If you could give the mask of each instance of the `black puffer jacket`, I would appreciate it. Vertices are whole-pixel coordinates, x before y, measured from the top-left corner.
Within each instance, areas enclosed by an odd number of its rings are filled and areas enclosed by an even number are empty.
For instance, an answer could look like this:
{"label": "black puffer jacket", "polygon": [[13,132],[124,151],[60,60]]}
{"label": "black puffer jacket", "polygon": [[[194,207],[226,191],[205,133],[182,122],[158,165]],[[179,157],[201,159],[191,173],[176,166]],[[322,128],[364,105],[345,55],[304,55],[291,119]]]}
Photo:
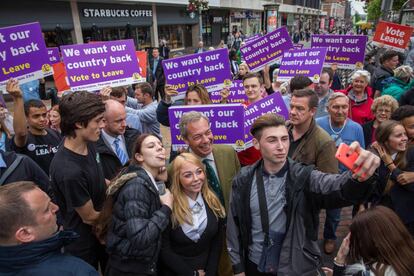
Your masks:
{"label": "black puffer jacket", "polygon": [[171,211],[169,207],[161,204],[158,193],[145,170],[138,166],[134,165],[130,165],[124,174],[135,173],[137,175],[125,181],[114,195],[114,199],[112,215],[112,220],[109,226],[106,244],[109,255],[109,266],[123,272],[130,273],[156,275],[156,265],[161,245],[162,232],[168,227]]}

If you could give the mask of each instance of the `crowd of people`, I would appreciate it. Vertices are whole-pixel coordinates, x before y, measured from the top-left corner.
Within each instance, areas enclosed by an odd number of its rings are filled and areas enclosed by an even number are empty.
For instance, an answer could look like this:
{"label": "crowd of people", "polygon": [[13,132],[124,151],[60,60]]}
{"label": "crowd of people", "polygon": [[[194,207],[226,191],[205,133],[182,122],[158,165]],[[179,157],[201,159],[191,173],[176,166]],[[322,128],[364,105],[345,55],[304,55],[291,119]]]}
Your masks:
{"label": "crowd of people", "polygon": [[[322,69],[319,83],[315,84],[307,77],[299,75],[284,83],[277,81],[278,66],[267,66],[260,72],[252,73],[240,56],[241,35],[236,33],[231,42],[229,55],[233,79],[242,81],[247,100],[241,104],[247,107],[274,93],[280,93],[289,112],[288,119],[270,112],[259,117],[252,124],[253,147],[237,152],[229,145],[215,144],[211,118],[195,110],[183,113],[179,122],[180,135],[187,146],[186,150],[166,152],[166,138],[161,136],[161,125],[169,127],[169,106],[212,104],[208,90],[200,83],[188,87],[183,101],[174,101],[177,91],[165,81],[162,60],[172,54],[165,44],[151,50],[148,66],[147,82],[121,87],[106,87],[94,93],[84,91],[67,93],[60,98],[52,98],[50,109],[44,101],[44,80],[32,81],[37,90],[10,78],[5,88],[12,98],[11,113],[3,103],[0,112],[0,275],[189,275],[210,276],[323,275],[414,275],[414,164],[414,72],[397,51],[380,48],[381,56],[377,62],[369,57],[366,68],[353,71],[345,89],[341,87],[342,80],[336,66]],[[336,231],[341,218],[341,207],[354,206],[350,232],[336,251]],[[324,208],[326,212],[322,246],[326,254],[338,253],[332,264],[323,263],[318,243],[319,215]],[[345,167],[334,156],[342,143],[349,145],[347,155],[358,154],[352,168]],[[219,105],[229,103],[229,91],[224,87]],[[207,51],[201,41],[194,53]]]}

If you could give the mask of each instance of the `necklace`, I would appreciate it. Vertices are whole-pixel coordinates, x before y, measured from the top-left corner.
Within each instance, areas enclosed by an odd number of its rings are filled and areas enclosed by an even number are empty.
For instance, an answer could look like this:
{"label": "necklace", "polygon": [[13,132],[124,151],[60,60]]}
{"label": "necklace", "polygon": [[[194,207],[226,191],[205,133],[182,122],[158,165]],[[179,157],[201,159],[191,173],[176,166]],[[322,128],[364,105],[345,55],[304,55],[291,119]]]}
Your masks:
{"label": "necklace", "polygon": [[329,120],[329,125],[330,129],[333,133],[337,135],[341,134],[341,133],[344,129],[347,123],[347,121],[346,119],[343,126],[339,131],[335,131],[332,126],[330,117]]}

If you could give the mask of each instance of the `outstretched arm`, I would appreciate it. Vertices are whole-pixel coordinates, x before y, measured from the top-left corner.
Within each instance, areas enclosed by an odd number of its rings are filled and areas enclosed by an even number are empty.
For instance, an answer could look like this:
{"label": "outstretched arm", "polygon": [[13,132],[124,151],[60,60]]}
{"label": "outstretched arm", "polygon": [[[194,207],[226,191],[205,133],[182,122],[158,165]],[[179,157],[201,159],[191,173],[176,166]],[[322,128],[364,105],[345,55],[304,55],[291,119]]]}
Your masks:
{"label": "outstretched arm", "polygon": [[22,147],[26,144],[27,140],[27,136],[28,132],[26,119],[24,111],[24,106],[23,95],[19,85],[18,81],[14,79],[10,79],[6,85],[6,89],[9,94],[13,97],[14,105],[14,115],[13,126],[15,133],[14,142],[17,147]]}

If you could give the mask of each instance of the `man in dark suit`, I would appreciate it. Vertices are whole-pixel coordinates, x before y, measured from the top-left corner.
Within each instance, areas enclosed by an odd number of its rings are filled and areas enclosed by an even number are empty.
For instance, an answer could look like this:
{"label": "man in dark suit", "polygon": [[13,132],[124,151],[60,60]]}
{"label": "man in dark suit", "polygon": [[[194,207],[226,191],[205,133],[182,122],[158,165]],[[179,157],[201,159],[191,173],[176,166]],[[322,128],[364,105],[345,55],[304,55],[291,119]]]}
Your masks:
{"label": "man in dark suit", "polygon": [[198,46],[195,50],[194,52],[195,54],[198,53],[202,53],[207,51],[208,50],[204,48],[204,46],[203,41],[199,41]]}
{"label": "man in dark suit", "polygon": [[106,108],[104,116],[105,126],[100,133],[100,137],[96,144],[97,151],[99,155],[105,179],[110,180],[115,177],[120,170],[128,161],[131,157],[136,138],[141,134],[138,130],[127,128],[125,107],[117,101],[113,100],[107,100],[105,104]]}
{"label": "man in dark suit", "polygon": [[158,94],[162,95],[161,96],[161,100],[165,98],[164,90],[165,82],[165,78],[162,66],[162,62],[163,58],[160,56],[158,48],[153,48],[152,51],[152,58],[149,63],[150,68],[151,80],[153,83],[153,87],[155,91],[155,97],[158,102]]}
{"label": "man in dark suit", "polygon": [[166,40],[162,39],[164,40],[161,40],[160,46],[159,48],[160,56],[165,59],[168,59],[169,57],[170,49],[167,44]]}
{"label": "man in dark suit", "polygon": [[[225,145],[213,145],[213,135],[210,128],[210,123],[208,118],[200,112],[192,111],[183,114],[180,120],[180,133],[184,141],[189,147],[189,151],[199,157],[205,165],[208,182],[211,187],[228,211],[231,186],[233,178],[240,170],[240,164],[236,153],[232,147]],[[219,276],[232,275],[231,265],[225,247],[221,256],[219,267]]]}

